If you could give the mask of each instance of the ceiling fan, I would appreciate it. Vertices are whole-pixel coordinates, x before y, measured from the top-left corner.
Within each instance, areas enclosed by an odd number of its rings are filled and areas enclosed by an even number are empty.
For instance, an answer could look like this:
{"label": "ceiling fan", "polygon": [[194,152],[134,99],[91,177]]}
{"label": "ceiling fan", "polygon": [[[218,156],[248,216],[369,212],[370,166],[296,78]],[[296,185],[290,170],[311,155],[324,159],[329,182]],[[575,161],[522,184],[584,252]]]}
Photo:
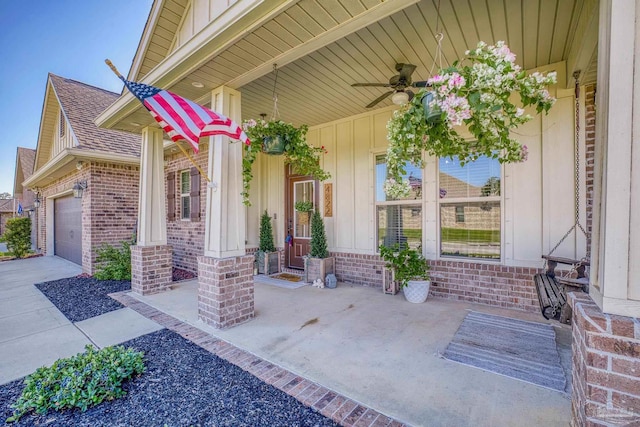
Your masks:
{"label": "ceiling fan", "polygon": [[[365,107],[367,108],[371,108],[389,96],[393,94],[392,98],[394,102],[400,104],[412,99],[414,95],[413,91],[406,89],[409,87],[424,87],[428,86],[428,81],[422,81],[412,82],[411,75],[414,71],[416,66],[412,64],[398,63],[395,66],[396,71],[400,74],[394,76],[389,79],[389,83],[355,83],[350,86],[355,87],[387,87],[392,89],[374,100]],[[395,94],[403,94],[398,96]]]}

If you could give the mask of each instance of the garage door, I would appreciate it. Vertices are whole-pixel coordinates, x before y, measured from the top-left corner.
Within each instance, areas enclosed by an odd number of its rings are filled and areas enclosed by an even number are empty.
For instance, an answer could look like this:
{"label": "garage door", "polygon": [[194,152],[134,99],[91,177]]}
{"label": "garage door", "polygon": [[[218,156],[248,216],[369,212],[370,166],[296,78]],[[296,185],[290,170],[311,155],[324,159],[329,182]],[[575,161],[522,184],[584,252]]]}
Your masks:
{"label": "garage door", "polygon": [[81,205],[82,199],[70,196],[56,199],[54,203],[54,251],[56,255],[80,265],[82,264],[82,238],[81,215]]}

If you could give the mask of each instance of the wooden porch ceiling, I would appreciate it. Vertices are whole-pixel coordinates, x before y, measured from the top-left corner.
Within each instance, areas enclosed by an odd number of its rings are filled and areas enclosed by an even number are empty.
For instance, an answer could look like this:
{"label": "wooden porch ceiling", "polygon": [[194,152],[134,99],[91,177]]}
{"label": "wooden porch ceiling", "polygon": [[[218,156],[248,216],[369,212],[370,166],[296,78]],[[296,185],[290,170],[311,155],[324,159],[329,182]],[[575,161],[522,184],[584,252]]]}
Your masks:
{"label": "wooden porch ceiling", "polygon": [[[242,94],[243,118],[258,118],[261,113],[272,114],[274,73],[267,71],[249,81],[245,81],[255,70],[280,61],[277,90],[280,119],[297,124],[316,125],[367,111],[364,106],[387,90],[383,88],[353,88],[350,84],[358,82],[384,82],[397,73],[393,66],[399,61],[417,65],[412,80],[426,80],[434,64],[436,27],[440,28],[444,36],[442,45],[443,67],[448,65],[482,40],[491,43],[504,39],[517,56],[517,61],[525,70],[562,61],[569,62],[588,31],[593,29],[593,14],[598,12],[597,0],[530,0],[519,2],[508,0],[469,1],[465,0],[422,0],[388,16],[355,30],[348,31],[347,24],[371,9],[380,6],[380,0],[302,0],[249,34],[168,89],[183,96],[206,103],[211,89],[223,84],[237,88]],[[115,125],[118,129],[139,132],[131,123],[150,124],[147,111],[140,109]],[[585,70],[584,79],[595,80],[596,52],[592,49],[582,53]],[[316,49],[304,47],[329,31],[340,36]],[[375,108],[388,106],[392,102],[389,97]],[[192,82],[201,82],[205,88],[195,88]],[[287,55],[297,49],[304,54]],[[440,2],[439,19],[437,9]]]}

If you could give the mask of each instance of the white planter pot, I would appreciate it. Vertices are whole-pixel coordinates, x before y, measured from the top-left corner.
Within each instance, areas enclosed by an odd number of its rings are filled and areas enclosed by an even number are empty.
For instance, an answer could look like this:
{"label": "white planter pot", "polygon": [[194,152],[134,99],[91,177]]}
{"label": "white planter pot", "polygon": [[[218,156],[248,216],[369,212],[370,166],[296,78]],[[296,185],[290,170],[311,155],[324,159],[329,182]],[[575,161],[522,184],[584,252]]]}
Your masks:
{"label": "white planter pot", "polygon": [[403,289],[404,294],[407,301],[414,303],[423,303],[427,299],[429,292],[430,285],[430,281],[417,281],[408,281],[408,283]]}

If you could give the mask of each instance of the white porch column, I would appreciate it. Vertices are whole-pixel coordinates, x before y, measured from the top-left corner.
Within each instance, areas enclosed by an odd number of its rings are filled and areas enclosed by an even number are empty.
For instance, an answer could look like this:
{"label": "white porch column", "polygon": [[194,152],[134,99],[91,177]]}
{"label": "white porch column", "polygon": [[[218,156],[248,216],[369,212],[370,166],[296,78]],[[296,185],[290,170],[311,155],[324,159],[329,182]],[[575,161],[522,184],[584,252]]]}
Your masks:
{"label": "white porch column", "polygon": [[163,132],[160,128],[145,127],[142,131],[138,212],[137,245],[131,247],[132,273],[132,291],[141,294],[149,294],[158,292],[167,288],[172,283],[172,248],[167,245],[166,218],[166,201],[164,168]]}
{"label": "white porch column", "polygon": [[604,313],[635,317],[640,317],[640,110],[640,25],[638,21],[640,10],[636,2],[601,0],[600,6],[596,132],[596,153],[592,251],[592,284],[590,294]]}
{"label": "white porch column", "polygon": [[[208,176],[212,179],[207,189],[204,255],[198,258],[198,312],[201,320],[217,328],[224,329],[244,322],[254,317],[253,256],[245,253],[245,207],[242,202],[242,143],[223,136],[210,137],[208,164]],[[225,115],[238,123],[241,119],[241,99],[238,91],[223,86],[212,91],[212,110]]]}
{"label": "white porch column", "polygon": [[[242,202],[242,143],[221,135],[210,137],[208,164],[208,176],[212,178],[207,190],[205,236],[204,256],[217,258],[224,258],[245,255],[245,208]],[[225,115],[238,123],[241,123],[241,93],[228,87],[222,86],[212,91],[211,105],[213,110]]]}
{"label": "white porch column", "polygon": [[140,188],[138,209],[139,217],[137,230],[138,234],[138,246],[144,246],[167,245],[166,222],[165,189],[164,168],[163,135],[162,129],[149,127],[145,127],[142,131],[140,175]]}

